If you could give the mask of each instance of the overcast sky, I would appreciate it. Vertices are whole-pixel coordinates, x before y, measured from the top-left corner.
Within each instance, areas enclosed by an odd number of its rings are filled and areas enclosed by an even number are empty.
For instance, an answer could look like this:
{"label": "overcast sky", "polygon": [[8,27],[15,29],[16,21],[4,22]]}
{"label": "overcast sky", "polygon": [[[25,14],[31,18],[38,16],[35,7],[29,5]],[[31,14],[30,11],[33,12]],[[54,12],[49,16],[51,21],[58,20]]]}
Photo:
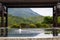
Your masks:
{"label": "overcast sky", "polygon": [[31,8],[33,11],[41,15],[46,16],[53,16],[53,8]]}

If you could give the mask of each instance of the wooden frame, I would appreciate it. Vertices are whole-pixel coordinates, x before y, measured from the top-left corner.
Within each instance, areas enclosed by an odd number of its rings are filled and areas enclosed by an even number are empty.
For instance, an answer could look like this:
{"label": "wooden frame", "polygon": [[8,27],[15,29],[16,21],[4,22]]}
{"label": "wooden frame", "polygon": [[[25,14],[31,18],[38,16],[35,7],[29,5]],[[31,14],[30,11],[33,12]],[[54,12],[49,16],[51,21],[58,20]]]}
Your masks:
{"label": "wooden frame", "polygon": [[[28,8],[26,7],[30,8],[34,8],[35,6],[35,8],[46,7],[53,7],[53,27],[57,27],[57,23],[55,19],[58,19],[54,17],[57,17],[56,13],[54,13],[55,11],[54,10],[54,6],[56,6],[58,2],[58,0],[0,0],[0,4],[1,2],[4,6],[5,4],[7,8],[6,12],[7,12],[6,16],[5,14],[6,18],[6,24],[5,22],[6,25],[4,26],[8,27],[8,18],[7,20],[8,17],[8,8]],[[7,34],[7,28],[6,30],[6,36]],[[3,21],[2,20],[2,22],[3,22]]]}

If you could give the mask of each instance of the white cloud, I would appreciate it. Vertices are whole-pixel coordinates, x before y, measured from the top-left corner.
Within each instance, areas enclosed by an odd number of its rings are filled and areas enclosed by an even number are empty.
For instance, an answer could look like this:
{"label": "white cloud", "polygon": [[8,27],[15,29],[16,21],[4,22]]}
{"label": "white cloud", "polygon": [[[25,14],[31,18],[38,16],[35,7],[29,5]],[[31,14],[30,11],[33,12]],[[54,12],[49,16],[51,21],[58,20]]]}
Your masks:
{"label": "white cloud", "polygon": [[41,15],[46,16],[53,16],[53,8],[31,8],[33,11]]}

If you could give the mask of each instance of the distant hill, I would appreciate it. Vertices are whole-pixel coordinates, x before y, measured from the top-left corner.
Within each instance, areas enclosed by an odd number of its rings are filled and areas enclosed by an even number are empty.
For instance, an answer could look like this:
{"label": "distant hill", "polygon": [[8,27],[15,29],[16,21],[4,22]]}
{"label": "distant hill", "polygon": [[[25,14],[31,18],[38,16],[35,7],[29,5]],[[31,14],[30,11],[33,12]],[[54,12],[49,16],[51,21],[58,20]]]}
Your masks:
{"label": "distant hill", "polygon": [[8,25],[12,25],[15,24],[19,25],[21,23],[28,23],[28,24],[33,23],[37,23],[40,22],[38,23],[42,22],[44,17],[39,16],[27,18],[26,19],[24,18],[19,17],[10,15],[8,15]]}
{"label": "distant hill", "polygon": [[33,11],[29,8],[9,8],[8,10],[9,14],[12,14],[14,16],[23,17],[27,18],[28,17],[40,16],[42,16],[37,13]]}
{"label": "distant hill", "polygon": [[8,25],[12,25],[15,24],[19,25],[21,23],[35,23],[40,22],[38,23],[42,22],[44,17],[35,12],[28,8],[22,8],[18,9],[16,8],[17,9],[12,8],[14,9],[11,8],[9,9],[8,10],[9,13],[8,18]]}

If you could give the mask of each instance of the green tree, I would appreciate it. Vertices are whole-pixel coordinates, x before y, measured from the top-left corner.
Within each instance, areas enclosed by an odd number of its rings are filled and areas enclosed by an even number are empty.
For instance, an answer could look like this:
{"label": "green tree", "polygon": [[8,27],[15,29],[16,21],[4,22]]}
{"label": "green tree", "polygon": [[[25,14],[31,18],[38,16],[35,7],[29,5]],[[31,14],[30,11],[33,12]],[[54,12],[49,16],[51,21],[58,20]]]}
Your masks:
{"label": "green tree", "polygon": [[42,28],[49,28],[49,25],[47,24],[42,24],[42,26],[41,24]]}
{"label": "green tree", "polygon": [[42,26],[41,25],[43,24],[39,23],[37,23],[35,24],[37,28],[41,28]]}
{"label": "green tree", "polygon": [[44,21],[42,22],[43,24],[44,25],[48,27],[48,25],[50,29],[53,25],[53,17],[47,16],[45,18],[44,16]]}
{"label": "green tree", "polygon": [[20,26],[21,24],[21,28],[27,28],[27,25],[29,24],[25,23],[21,23]]}
{"label": "green tree", "polygon": [[20,28],[20,26],[16,24],[15,24],[10,27],[12,28]]}
{"label": "green tree", "polygon": [[36,28],[36,25],[34,24],[29,24],[30,28]]}
{"label": "green tree", "polygon": [[57,24],[58,22],[60,25],[60,16],[58,16],[57,20]]}
{"label": "green tree", "polygon": [[47,16],[45,18],[44,16],[44,21],[41,23],[52,24],[53,22],[53,17]]}

